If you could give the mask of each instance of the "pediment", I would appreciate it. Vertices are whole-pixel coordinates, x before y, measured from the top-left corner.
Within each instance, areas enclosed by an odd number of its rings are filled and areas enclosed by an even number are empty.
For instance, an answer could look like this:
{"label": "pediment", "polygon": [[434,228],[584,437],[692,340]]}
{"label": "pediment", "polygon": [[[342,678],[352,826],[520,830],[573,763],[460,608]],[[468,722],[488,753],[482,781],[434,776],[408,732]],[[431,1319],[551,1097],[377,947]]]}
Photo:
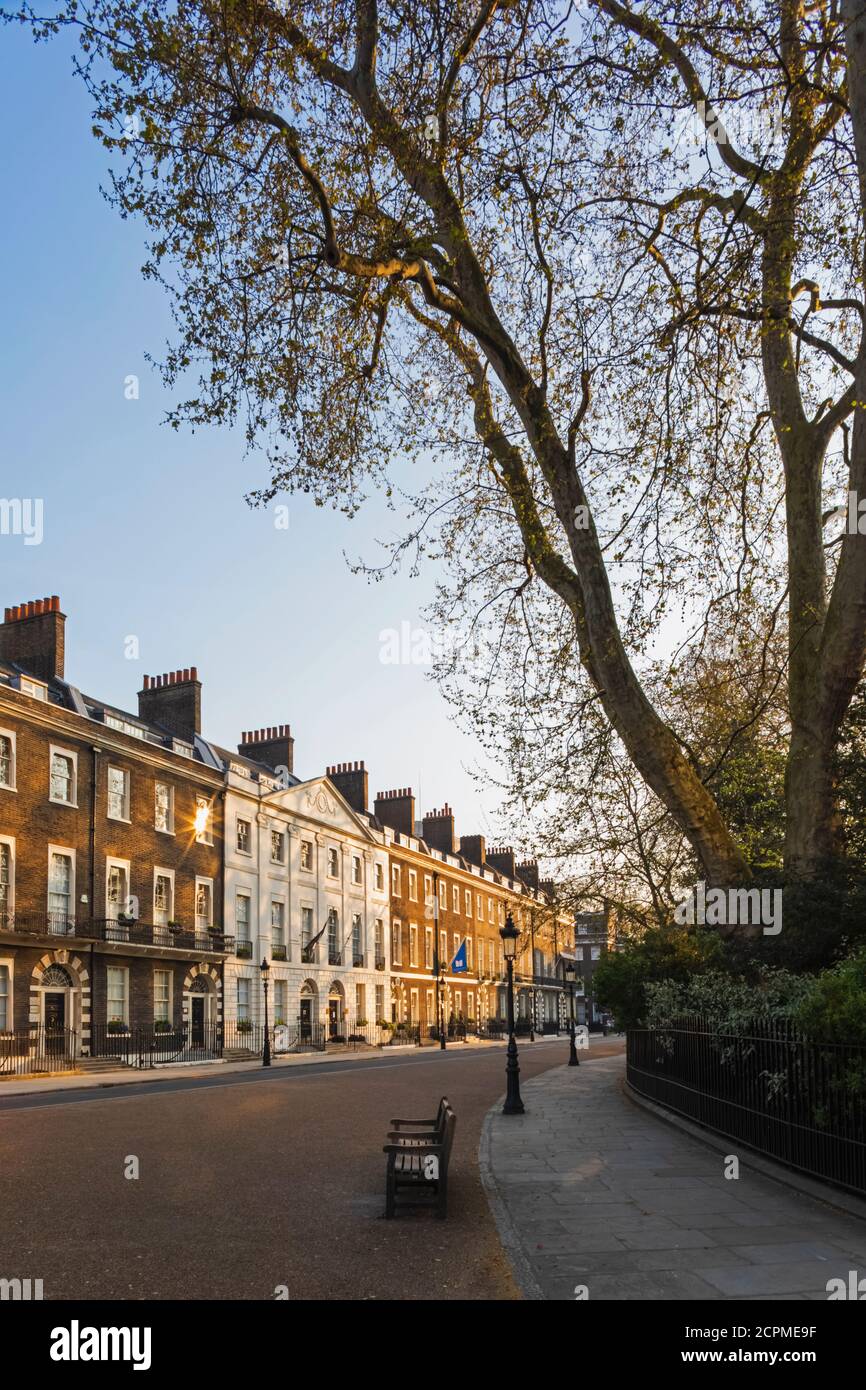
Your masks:
{"label": "pediment", "polygon": [[372,844],[377,843],[368,825],[353,809],[325,775],[274,792],[265,799],[264,805],[278,806],[287,813],[320,824],[323,830],[329,830],[333,833],[344,833],[361,836]]}

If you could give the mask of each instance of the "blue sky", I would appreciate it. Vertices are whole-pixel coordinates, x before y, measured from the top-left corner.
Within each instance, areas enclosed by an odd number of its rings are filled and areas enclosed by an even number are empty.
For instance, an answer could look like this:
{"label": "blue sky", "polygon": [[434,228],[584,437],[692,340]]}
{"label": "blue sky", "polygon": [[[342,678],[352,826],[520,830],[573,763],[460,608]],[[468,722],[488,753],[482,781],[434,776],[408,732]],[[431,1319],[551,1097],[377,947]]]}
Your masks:
{"label": "blue sky", "polygon": [[[159,287],[142,282],[143,228],[120,220],[98,193],[107,158],[92,136],[86,91],[71,73],[71,42],[36,47],[18,30],[4,30],[0,39],[4,212],[0,227],[3,326],[0,416],[2,421],[3,497],[44,498],[44,539],[28,547],[21,536],[0,536],[0,607],[58,592],[67,616],[67,677],[89,693],[134,711],[142,675],[197,664],[203,684],[204,733],[231,747],[244,729],[289,722],[295,739],[296,772],[315,776],[330,762],[365,758],[371,790],[412,784],[419,814],[448,799],[456,810],[458,834],[482,830],[497,839],[496,794],[479,792],[465,769],[479,758],[475,743],[455,730],[451,712],[420,666],[381,664],[379,634],[407,621],[415,627],[435,576],[393,578],[372,586],[349,572],[342,553],[376,558],[375,540],[395,527],[395,519],[376,503],[354,521],[291,498],[289,530],[276,530],[273,515],[248,509],[243,494],[267,479],[263,459],[244,458],[240,440],[227,431],[173,432],[160,423],[169,401],[144,354],[159,356],[171,325]],[[133,373],[141,380],[139,400],[126,400],[123,382]],[[125,640],[138,637],[140,660],[126,659]]]}

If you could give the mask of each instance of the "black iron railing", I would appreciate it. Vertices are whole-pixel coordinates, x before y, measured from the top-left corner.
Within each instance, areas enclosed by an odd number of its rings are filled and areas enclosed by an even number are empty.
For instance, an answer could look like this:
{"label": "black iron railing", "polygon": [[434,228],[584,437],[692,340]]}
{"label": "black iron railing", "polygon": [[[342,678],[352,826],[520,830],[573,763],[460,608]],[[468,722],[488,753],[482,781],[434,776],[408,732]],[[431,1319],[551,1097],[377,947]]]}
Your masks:
{"label": "black iron railing", "polygon": [[287,961],[287,947],[283,944],[272,944],[271,956],[274,961]]}
{"label": "black iron railing", "polygon": [[328,956],[329,965],[334,966],[340,966],[342,963],[342,954],[338,949],[329,947]]}
{"label": "black iron railing", "polygon": [[237,939],[235,946],[235,953],[237,958],[244,959],[252,959],[252,942],[248,940],[243,940]]}
{"label": "black iron railing", "polygon": [[182,927],[136,921],[125,922],[114,919],[74,919],[61,913],[40,913],[0,914],[0,929],[22,934],[72,936],[82,939],[121,943],[222,954],[229,953],[234,949],[234,938],[226,935],[218,928],[203,930],[187,930]]}
{"label": "black iron railing", "polygon": [[36,1025],[28,1028],[0,1032],[0,1076],[20,1076],[69,1070],[75,1066],[79,1053],[79,1037],[74,1030]]}
{"label": "black iron railing", "polygon": [[377,954],[375,957],[375,969],[379,971],[384,971],[386,963],[384,955]]}
{"label": "black iron railing", "polygon": [[354,968],[364,968],[364,958],[363,953],[358,952],[354,952],[352,962]]}
{"label": "black iron railing", "polygon": [[755,1020],[742,1034],[718,1033],[701,1017],[688,1017],[665,1030],[632,1030],[627,1038],[627,1074],[630,1085],[640,1094],[713,1130],[806,1173],[861,1193],[866,1192],[866,1048],[824,1043],[804,1038],[786,1021]]}

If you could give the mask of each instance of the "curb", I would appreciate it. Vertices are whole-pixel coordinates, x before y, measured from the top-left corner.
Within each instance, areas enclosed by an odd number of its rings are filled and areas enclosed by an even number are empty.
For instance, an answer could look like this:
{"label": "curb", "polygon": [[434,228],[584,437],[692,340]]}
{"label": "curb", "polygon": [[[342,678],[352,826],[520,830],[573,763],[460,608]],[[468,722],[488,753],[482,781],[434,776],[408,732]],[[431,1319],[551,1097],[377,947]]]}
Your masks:
{"label": "curb", "polygon": [[778,1184],[857,1220],[866,1221],[866,1201],[844,1190],[820,1182],[761,1155],[747,1146],[740,1140],[720,1135],[653,1102],[638,1093],[624,1077],[621,1086],[622,1094],[633,1104],[651,1114],[659,1121],[718,1152],[730,1153],[733,1145],[740,1146],[736,1154],[742,1164]]}
{"label": "curb", "polygon": [[532,1301],[545,1301],[545,1296],[535,1277],[524,1243],[512,1219],[493,1173],[490,1155],[492,1123],[505,1098],[504,1093],[487,1114],[482,1127],[478,1153],[478,1162],[481,1179],[496,1226],[500,1240],[523,1298]]}

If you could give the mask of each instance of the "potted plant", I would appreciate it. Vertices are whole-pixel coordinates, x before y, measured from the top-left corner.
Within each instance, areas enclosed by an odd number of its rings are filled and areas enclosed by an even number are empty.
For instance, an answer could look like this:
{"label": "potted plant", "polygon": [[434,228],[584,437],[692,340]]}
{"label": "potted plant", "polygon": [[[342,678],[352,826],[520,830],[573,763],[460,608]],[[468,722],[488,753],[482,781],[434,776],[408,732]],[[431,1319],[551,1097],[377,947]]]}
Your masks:
{"label": "potted plant", "polygon": [[154,1022],[154,1033],[164,1034],[174,1031],[172,1023],[166,1019],[156,1019]]}
{"label": "potted plant", "polygon": [[182,923],[172,920],[167,923],[167,930],[173,935],[179,935],[183,930]]}
{"label": "potted plant", "polygon": [[243,1034],[249,1034],[252,1030],[252,1021],[246,1018],[237,1020],[237,1032]]}

